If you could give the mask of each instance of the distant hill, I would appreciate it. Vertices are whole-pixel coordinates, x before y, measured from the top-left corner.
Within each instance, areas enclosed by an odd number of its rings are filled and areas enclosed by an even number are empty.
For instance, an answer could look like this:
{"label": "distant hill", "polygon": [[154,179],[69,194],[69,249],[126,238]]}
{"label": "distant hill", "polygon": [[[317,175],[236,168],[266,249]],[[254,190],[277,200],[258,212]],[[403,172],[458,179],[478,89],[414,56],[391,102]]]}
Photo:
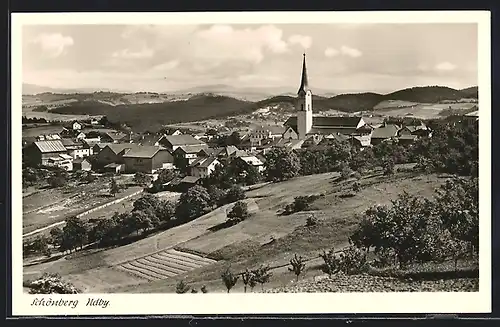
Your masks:
{"label": "distant hill", "polygon": [[[477,98],[477,87],[473,87],[462,90],[458,90],[447,87],[439,86],[429,86],[427,87],[417,87],[405,89],[386,94],[370,93],[362,93],[340,94],[329,98],[318,96],[313,96],[313,111],[318,112],[325,111],[330,109],[346,112],[368,111],[374,109],[381,101],[395,100],[419,103],[438,103],[446,100],[457,101],[464,98]],[[267,106],[281,102],[294,103],[295,98],[290,96],[275,96],[262,101],[257,102],[258,105]]]}
{"label": "distant hill", "polygon": [[478,87],[476,86],[472,86],[474,87],[471,87],[463,89],[460,90],[462,94],[467,95],[467,98],[478,98]]}
{"label": "distant hill", "polygon": [[116,90],[103,89],[83,88],[76,89],[54,88],[26,83],[22,83],[22,95],[32,95],[44,93],[65,94],[86,93],[90,93],[102,91],[109,92],[120,92]]}
{"label": "distant hill", "polygon": [[[95,92],[80,94],[57,94],[49,93],[33,96],[23,96],[23,104],[29,102],[46,105],[51,113],[84,115],[106,115],[110,121],[126,123],[138,131],[149,130],[153,131],[159,129],[162,125],[202,120],[218,117],[225,117],[252,113],[259,109],[271,106],[278,106],[282,112],[293,111],[296,100],[296,95],[283,95],[273,96],[257,101],[253,101],[212,93],[198,93],[173,95],[149,92],[126,93],[104,92]],[[470,98],[477,94],[477,86],[461,90],[438,86],[408,88],[387,94],[367,93],[340,94],[332,97],[313,95],[314,111],[320,112],[333,110],[350,113],[361,111],[375,111],[387,109],[377,105],[383,102],[402,103],[424,103],[429,104],[450,101],[457,101],[464,98]],[[51,106],[43,101],[60,101],[59,105]],[[61,101],[65,99],[73,99],[70,103]],[[441,104],[448,109],[454,105]],[[411,107],[406,109],[410,114],[413,109]],[[231,91],[229,86],[226,91]]]}
{"label": "distant hill", "polygon": [[219,95],[199,95],[184,101],[178,101],[148,104],[135,104],[111,106],[100,102],[91,100],[75,102],[69,105],[50,110],[51,113],[69,114],[106,115],[109,121],[124,123],[132,127],[132,129],[138,132],[159,130],[163,125],[200,120],[218,117],[223,117],[241,113],[253,112],[253,103]]}

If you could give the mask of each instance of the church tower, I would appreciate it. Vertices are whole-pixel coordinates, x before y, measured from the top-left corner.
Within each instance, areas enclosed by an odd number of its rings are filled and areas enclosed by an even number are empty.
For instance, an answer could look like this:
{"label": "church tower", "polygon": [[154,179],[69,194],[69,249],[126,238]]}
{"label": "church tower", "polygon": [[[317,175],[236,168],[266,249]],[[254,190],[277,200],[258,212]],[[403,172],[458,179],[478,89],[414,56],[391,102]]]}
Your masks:
{"label": "church tower", "polygon": [[301,140],[305,139],[307,134],[311,131],[313,123],[312,106],[312,93],[308,85],[308,81],[307,74],[305,52],[303,55],[303,62],[301,82],[298,92],[297,100],[296,104],[297,116],[297,129],[298,135]]}

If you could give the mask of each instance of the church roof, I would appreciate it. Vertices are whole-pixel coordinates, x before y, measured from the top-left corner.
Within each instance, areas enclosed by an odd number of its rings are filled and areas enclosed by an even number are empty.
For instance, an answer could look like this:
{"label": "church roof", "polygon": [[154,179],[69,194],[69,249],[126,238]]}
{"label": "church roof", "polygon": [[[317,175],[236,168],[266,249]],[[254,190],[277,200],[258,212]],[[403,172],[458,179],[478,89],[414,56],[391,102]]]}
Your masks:
{"label": "church roof", "polygon": [[302,70],[301,83],[299,89],[297,93],[300,94],[305,94],[309,88],[308,83],[307,70],[306,66],[306,62],[305,53],[303,55],[303,65]]}
{"label": "church roof", "polygon": [[[319,116],[317,117],[313,117],[313,127],[323,127],[340,128],[344,127],[355,128],[357,127],[362,117],[323,117]],[[293,127],[297,126],[297,117],[292,115],[284,124],[285,126],[289,126]]]}

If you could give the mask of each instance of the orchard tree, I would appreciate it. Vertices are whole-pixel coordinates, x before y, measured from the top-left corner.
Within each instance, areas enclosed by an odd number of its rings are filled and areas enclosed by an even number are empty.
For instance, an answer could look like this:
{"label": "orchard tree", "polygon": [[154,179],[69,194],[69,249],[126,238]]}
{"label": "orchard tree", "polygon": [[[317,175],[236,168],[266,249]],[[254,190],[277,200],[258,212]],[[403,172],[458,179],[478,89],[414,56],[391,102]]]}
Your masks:
{"label": "orchard tree", "polygon": [[304,260],[302,256],[297,256],[297,254],[295,254],[293,258],[290,261],[290,263],[291,267],[288,267],[288,270],[292,272],[296,275],[296,281],[298,281],[299,277],[303,272],[304,271],[306,266]]}
{"label": "orchard tree", "polygon": [[177,205],[175,213],[176,218],[182,220],[180,221],[186,222],[196,218],[210,211],[210,205],[211,201],[210,196],[205,188],[199,185],[195,185],[182,194]]}
{"label": "orchard tree", "polygon": [[62,251],[70,250],[74,250],[78,247],[83,248],[83,244],[84,246],[88,240],[88,231],[89,229],[87,224],[78,217],[74,216],[66,219],[66,224],[63,229],[63,233],[62,237],[61,248]]}
{"label": "orchard tree", "polygon": [[240,277],[231,272],[230,268],[227,268],[223,273],[221,276],[223,282],[227,290],[227,293],[229,293],[231,289],[235,286],[239,278]]}
{"label": "orchard tree", "polygon": [[225,203],[231,203],[242,200],[246,198],[246,196],[245,192],[241,186],[237,185],[233,185],[226,193],[225,198]]}
{"label": "orchard tree", "polygon": [[242,201],[239,201],[235,203],[235,204],[227,215],[229,221],[235,223],[241,222],[250,216],[248,209],[247,203]]}
{"label": "orchard tree", "polygon": [[270,181],[281,181],[289,179],[298,176],[301,168],[300,161],[295,152],[289,150],[285,148],[274,148],[265,155],[266,163],[265,162],[267,178]]}

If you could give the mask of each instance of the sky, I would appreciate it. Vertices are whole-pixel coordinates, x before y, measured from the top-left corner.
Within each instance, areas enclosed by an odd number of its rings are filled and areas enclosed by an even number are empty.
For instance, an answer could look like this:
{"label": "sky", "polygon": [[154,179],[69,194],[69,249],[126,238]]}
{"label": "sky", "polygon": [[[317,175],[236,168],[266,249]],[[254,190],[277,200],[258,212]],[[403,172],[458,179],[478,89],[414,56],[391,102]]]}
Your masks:
{"label": "sky", "polygon": [[388,92],[412,86],[441,85],[460,89],[478,84],[477,25],[449,23],[437,24],[415,24],[358,24],[190,25],[25,25],[22,31],[23,82],[54,88],[87,88],[137,92],[141,91],[164,92],[181,90],[198,86],[223,84],[239,88],[283,88],[295,92],[299,84],[303,53],[306,53],[310,88],[336,93],[343,92]]}

